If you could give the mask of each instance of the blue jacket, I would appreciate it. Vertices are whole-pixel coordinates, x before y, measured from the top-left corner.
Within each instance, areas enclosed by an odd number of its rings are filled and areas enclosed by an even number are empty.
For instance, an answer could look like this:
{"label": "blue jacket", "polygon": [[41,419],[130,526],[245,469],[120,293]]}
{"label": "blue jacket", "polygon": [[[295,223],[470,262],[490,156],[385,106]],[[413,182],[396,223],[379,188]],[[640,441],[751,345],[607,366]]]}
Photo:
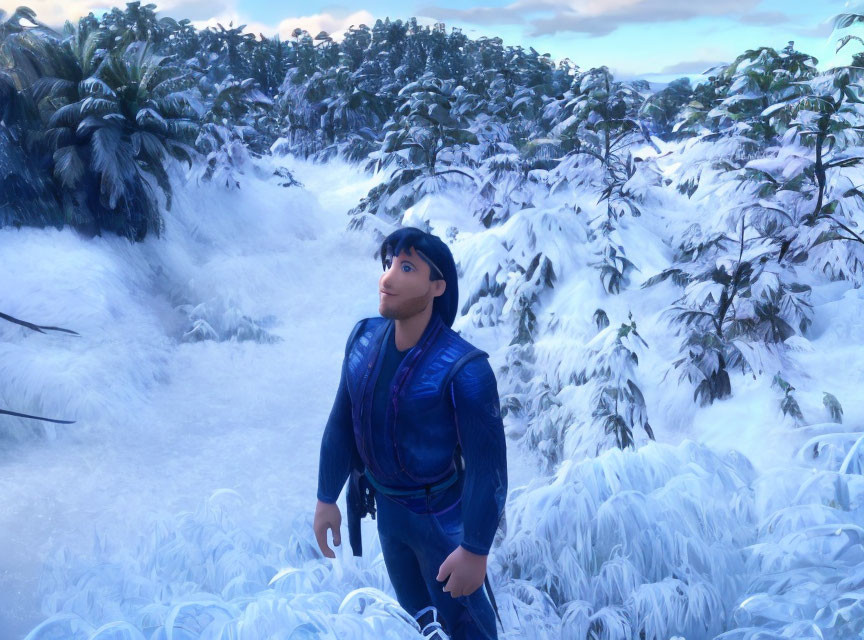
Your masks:
{"label": "blue jacket", "polygon": [[383,427],[378,425],[378,438],[383,434],[392,445],[391,454],[384,459],[373,459],[372,449],[373,425],[370,417],[373,393],[389,332],[395,330],[394,321],[381,317],[365,318],[356,324],[348,340],[337,395],[322,437],[319,466],[318,500],[335,503],[352,468],[359,464],[368,468],[379,483],[393,489],[418,489],[446,478],[454,472],[454,453],[459,442],[465,463],[465,475],[462,498],[464,536],[461,546],[474,553],[488,554],[504,507],[507,489],[506,444],[495,377],[485,352],[476,348],[445,324],[434,311],[426,328],[416,345],[410,349],[395,372],[390,390],[391,398]]}

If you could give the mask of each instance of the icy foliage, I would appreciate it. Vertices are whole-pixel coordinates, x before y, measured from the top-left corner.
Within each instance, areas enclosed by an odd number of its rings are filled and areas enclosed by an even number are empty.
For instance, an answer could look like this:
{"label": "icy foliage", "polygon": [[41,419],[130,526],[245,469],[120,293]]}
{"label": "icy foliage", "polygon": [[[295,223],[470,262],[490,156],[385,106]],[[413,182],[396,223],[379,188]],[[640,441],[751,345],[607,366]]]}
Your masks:
{"label": "icy foliage", "polygon": [[861,444],[864,440],[864,433],[838,433],[829,431],[811,439],[801,447],[798,457],[810,460],[815,454],[819,468],[801,467],[771,471],[755,482],[757,511],[759,517],[758,542],[748,549],[748,574],[751,578],[744,591],[745,595],[734,611],[734,629],[717,637],[726,640],[755,640],[772,631],[775,637],[838,640],[860,636],[864,628],[864,478],[861,474]]}
{"label": "icy foliage", "polygon": [[27,635],[25,640],[82,640],[118,638],[161,640],[211,638],[250,640],[272,637],[400,639],[421,638],[417,624],[385,590],[389,584],[379,549],[361,560],[352,558],[322,564],[312,530],[309,514],[298,515],[286,530],[261,530],[260,515],[249,511],[240,495],[230,490],[217,491],[200,503],[195,510],[154,522],[133,544],[118,545],[97,535],[91,556],[80,558],[63,549],[57,550],[41,580],[43,610],[49,617]]}
{"label": "icy foliage", "polygon": [[746,578],[744,547],[755,542],[754,471],[745,457],[732,453],[722,457],[689,440],[675,447],[654,442],[634,451],[612,449],[593,459],[564,461],[551,479],[536,480],[511,492],[507,513],[507,529],[496,558],[511,577],[505,588],[510,597],[521,601],[525,584],[539,591],[546,603],[545,620],[522,620],[522,625],[542,624],[546,630],[561,628],[562,637],[607,639],[668,638],[676,633],[689,638],[709,638],[724,630]]}
{"label": "icy foliage", "polygon": [[203,340],[214,340],[218,341],[229,340],[252,340],[257,342],[268,343],[280,340],[278,336],[271,335],[262,325],[270,323],[275,319],[271,317],[256,321],[240,312],[237,307],[220,298],[211,300],[195,305],[181,305],[177,308],[189,316],[189,325],[183,333],[180,339],[185,342],[193,342]]}

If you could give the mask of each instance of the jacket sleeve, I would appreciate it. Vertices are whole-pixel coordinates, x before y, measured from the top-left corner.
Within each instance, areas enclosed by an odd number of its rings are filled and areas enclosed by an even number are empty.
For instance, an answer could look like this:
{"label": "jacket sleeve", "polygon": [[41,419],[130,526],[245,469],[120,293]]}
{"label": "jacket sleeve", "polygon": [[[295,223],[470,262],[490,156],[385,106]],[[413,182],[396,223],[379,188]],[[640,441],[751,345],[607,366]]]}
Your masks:
{"label": "jacket sleeve", "polygon": [[351,344],[363,321],[361,320],[353,329],[346,344],[340,379],[334,402],[322,436],[319,459],[317,499],[323,502],[335,503],[350,473],[352,452],[354,443],[351,400],[348,392],[346,376],[346,363]]}
{"label": "jacket sleeve", "polygon": [[506,442],[495,375],[486,357],[475,357],[462,366],[454,377],[452,390],[457,430],[465,462],[465,480],[462,497],[462,506],[464,534],[461,546],[471,552],[482,555],[488,555],[505,504],[508,486],[507,475]]}

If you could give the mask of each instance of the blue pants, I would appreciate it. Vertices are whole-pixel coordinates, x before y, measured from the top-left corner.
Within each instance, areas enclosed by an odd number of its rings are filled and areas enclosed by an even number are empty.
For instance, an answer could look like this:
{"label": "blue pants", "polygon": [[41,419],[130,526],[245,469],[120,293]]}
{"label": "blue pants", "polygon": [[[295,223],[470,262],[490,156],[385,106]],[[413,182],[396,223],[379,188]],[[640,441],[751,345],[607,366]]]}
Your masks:
{"label": "blue pants", "polygon": [[428,497],[407,498],[376,493],[377,527],[385,564],[399,604],[412,616],[431,605],[437,609],[439,621],[452,640],[498,640],[495,615],[483,585],[471,594],[455,598],[443,590],[447,582],[436,580],[440,566],[462,540],[463,530],[461,495],[463,482],[461,476],[459,482]]}

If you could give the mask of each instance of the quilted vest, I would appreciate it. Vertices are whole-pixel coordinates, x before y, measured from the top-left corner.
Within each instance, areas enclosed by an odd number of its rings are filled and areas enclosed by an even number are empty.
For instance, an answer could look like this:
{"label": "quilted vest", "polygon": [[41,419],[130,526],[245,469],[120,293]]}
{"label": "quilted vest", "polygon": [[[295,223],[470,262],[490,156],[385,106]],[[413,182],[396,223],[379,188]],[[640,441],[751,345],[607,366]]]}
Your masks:
{"label": "quilted vest", "polygon": [[[352,407],[352,418],[357,454],[362,462],[382,484],[395,488],[415,489],[442,480],[454,471],[454,454],[458,439],[452,399],[451,380],[462,366],[473,357],[489,357],[486,352],[476,348],[445,324],[437,312],[433,312],[426,328],[418,341],[407,353],[394,374],[390,387],[389,401],[382,425],[378,416],[374,431],[371,417],[372,397],[382,362],[384,349],[391,332],[395,330],[395,320],[379,317],[366,318],[358,323],[349,339],[349,348],[346,360],[346,379]],[[384,437],[391,446],[386,449],[391,452],[384,460],[375,460],[371,443],[372,437]]]}

